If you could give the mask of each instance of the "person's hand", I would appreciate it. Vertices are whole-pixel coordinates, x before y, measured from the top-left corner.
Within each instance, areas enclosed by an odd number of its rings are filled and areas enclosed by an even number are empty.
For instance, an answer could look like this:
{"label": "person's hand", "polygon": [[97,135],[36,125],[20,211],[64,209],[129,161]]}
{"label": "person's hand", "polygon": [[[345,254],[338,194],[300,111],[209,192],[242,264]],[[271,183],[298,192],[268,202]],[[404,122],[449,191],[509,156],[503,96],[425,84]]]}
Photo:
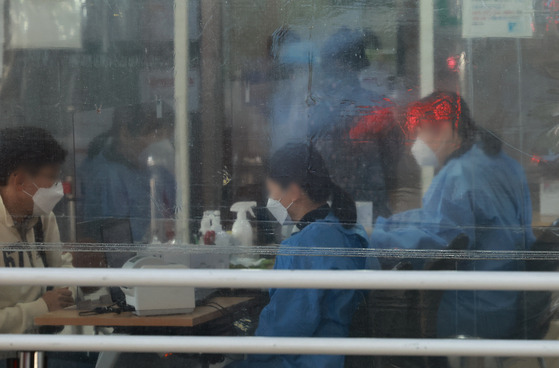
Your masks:
{"label": "person's hand", "polygon": [[59,289],[54,289],[45,293],[42,297],[47,305],[49,312],[58,310],[74,305],[74,300],[71,291],[67,288],[57,288]]}

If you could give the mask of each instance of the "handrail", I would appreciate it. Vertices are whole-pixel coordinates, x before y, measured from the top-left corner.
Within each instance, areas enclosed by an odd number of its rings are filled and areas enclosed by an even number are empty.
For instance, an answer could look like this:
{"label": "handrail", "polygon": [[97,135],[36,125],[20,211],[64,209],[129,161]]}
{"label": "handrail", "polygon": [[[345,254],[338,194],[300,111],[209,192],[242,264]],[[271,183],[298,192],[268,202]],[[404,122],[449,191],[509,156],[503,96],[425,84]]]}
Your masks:
{"label": "handrail", "polygon": [[0,350],[23,351],[96,351],[178,353],[267,354],[313,354],[336,355],[448,356],[555,357],[559,356],[559,341],[515,340],[474,340],[452,339],[400,339],[378,338],[297,338],[275,337],[230,337],[208,336],[148,336],[96,335],[92,336],[76,335],[9,335],[0,335]]}
{"label": "handrail", "polygon": [[[140,269],[0,268],[0,285],[70,285],[93,286],[178,286],[244,288],[284,287],[288,288],[359,289],[399,289],[524,290],[559,290],[559,273],[531,272],[447,271],[383,271],[231,270],[189,269],[184,270]],[[7,335],[0,335],[0,350],[19,351],[95,351],[209,353],[300,354],[360,355],[463,356],[498,356],[559,357],[559,341],[517,340],[414,339],[360,338],[319,338],[180,336],[140,336],[34,335]]]}
{"label": "handrail", "polygon": [[371,290],[380,289],[395,290],[399,289],[460,290],[559,290],[559,273],[551,272],[502,272],[480,271],[382,271],[282,270],[238,270],[192,269],[177,270],[161,269],[107,269],[85,268],[0,268],[0,285],[43,285],[116,286],[190,286],[202,288],[240,288],[355,289]]}

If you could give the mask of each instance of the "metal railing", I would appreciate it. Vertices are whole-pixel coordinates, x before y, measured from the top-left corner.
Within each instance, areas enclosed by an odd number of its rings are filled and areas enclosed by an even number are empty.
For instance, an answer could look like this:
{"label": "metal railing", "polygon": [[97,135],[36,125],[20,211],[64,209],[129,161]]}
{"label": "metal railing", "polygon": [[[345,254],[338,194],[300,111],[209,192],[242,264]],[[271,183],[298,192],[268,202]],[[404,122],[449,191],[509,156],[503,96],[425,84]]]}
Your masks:
{"label": "metal railing", "polygon": [[[386,290],[404,289],[431,290],[522,290],[526,291],[559,290],[559,273],[541,272],[435,271],[388,271],[224,270],[195,269],[177,270],[147,269],[76,269],[54,268],[49,269],[15,268],[2,268],[0,272],[0,285],[7,285],[151,286],[190,286],[206,288],[295,288]],[[0,335],[0,350],[39,351],[112,351],[137,352],[298,354],[362,355],[471,356],[507,356],[544,357],[559,356],[559,341],[492,340],[435,339],[345,338],[311,338],[176,336],[131,336],[35,335],[8,335]]]}

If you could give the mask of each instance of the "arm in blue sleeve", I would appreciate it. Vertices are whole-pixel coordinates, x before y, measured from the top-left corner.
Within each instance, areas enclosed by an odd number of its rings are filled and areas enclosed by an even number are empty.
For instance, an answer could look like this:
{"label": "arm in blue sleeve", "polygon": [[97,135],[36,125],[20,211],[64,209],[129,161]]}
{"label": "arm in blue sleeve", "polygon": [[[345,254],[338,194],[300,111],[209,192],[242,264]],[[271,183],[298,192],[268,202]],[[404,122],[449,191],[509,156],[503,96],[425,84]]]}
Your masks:
{"label": "arm in blue sleeve", "polygon": [[475,226],[474,215],[468,190],[457,181],[450,183],[446,182],[445,186],[434,192],[431,196],[427,196],[422,209],[408,211],[393,216],[387,219],[379,217],[371,238],[371,247],[388,249],[392,248],[401,249],[443,249],[457,236],[461,234],[468,235],[471,244],[475,239]]}

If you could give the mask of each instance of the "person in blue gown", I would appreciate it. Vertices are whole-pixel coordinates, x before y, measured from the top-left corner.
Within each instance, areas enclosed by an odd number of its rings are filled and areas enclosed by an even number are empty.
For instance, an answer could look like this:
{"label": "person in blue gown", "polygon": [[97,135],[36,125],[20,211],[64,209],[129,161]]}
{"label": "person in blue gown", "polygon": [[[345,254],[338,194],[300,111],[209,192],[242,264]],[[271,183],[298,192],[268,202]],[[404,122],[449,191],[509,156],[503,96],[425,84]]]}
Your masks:
{"label": "person in blue gown", "polygon": [[[155,204],[157,219],[172,218],[174,214],[176,186],[174,176],[174,149],[168,138],[174,123],[174,113],[171,107],[164,103],[158,109],[155,102],[117,107],[114,112],[112,129],[94,139],[89,145],[88,156],[78,171],[80,193],[79,212],[82,220],[94,220],[111,218],[130,219],[133,241],[138,243],[148,241],[151,216],[151,204]],[[164,240],[166,234],[159,234],[159,239]],[[150,181],[154,184],[154,188],[150,190]],[[151,198],[154,191],[155,197]]]}
{"label": "person in blue gown", "polygon": [[[296,232],[283,242],[274,266],[275,270],[355,270],[365,268],[365,258],[354,256],[349,257],[324,255],[308,256],[297,254],[301,249],[324,248],[362,249],[367,247],[368,241],[366,233],[361,225],[356,224],[356,209],[354,200],[331,180],[322,158],[312,145],[291,143],[286,145],[276,152],[271,159],[267,182],[269,196],[268,207],[273,216],[282,224],[289,218],[296,224]],[[270,289],[270,302],[261,312],[255,336],[293,337],[347,337],[352,317],[363,297],[362,292],[357,290],[279,289]],[[334,355],[249,355],[247,360],[233,364],[237,367],[333,367],[340,368],[344,366],[344,356]]]}
{"label": "person in blue gown", "polygon": [[[378,217],[371,238],[371,248],[423,249],[443,249],[462,233],[469,238],[469,250],[498,251],[528,250],[535,239],[531,229],[532,211],[528,185],[522,168],[517,162],[502,151],[500,141],[491,133],[477,128],[463,99],[453,93],[436,92],[408,108],[408,126],[417,138],[411,150],[419,165],[436,167],[437,172],[423,199],[422,208],[394,215],[389,218]],[[466,291],[448,291],[444,293],[438,311],[437,333],[439,337],[465,336],[487,338],[510,338],[517,328],[518,306],[520,293],[515,291]],[[509,259],[483,259],[459,262],[459,270],[508,271],[521,271],[524,267],[523,262]]]}

